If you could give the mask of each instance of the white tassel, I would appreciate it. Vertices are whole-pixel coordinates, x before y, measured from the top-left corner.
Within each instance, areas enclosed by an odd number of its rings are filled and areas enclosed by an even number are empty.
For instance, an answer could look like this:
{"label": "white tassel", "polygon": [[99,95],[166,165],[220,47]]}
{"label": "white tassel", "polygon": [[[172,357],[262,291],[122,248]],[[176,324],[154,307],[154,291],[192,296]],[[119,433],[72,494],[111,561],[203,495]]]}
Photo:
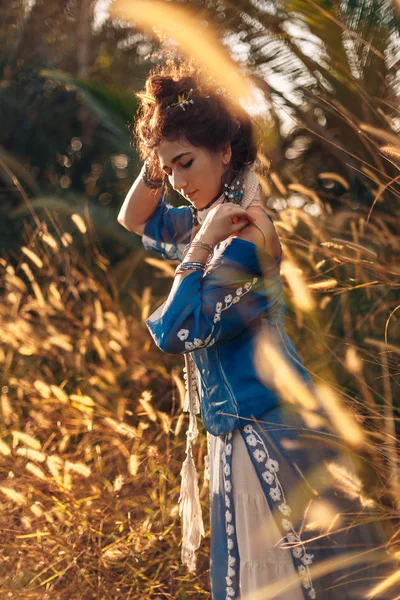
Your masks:
{"label": "white tassel", "polygon": [[200,545],[201,541],[201,537],[205,535],[200,502],[198,483],[198,476],[191,452],[189,452],[183,464],[181,472],[181,494],[179,499],[180,509],[180,514],[182,517],[182,538],[181,559],[183,564],[187,565],[189,571],[195,571],[196,567],[196,552]]}
{"label": "white tassel", "polygon": [[195,365],[191,364],[191,357],[185,354],[185,360],[187,380],[187,389],[185,398],[184,409],[189,412],[189,427],[187,432],[186,457],[181,470],[181,487],[179,501],[179,513],[182,518],[182,538],[181,559],[183,564],[187,565],[189,571],[195,571],[196,567],[196,552],[200,545],[201,541],[201,537],[205,535],[202,514],[198,484],[198,476],[192,454],[192,442],[198,437],[198,431],[196,415],[196,409],[199,413],[199,401],[197,391],[194,386],[195,381],[193,368],[194,370]]}

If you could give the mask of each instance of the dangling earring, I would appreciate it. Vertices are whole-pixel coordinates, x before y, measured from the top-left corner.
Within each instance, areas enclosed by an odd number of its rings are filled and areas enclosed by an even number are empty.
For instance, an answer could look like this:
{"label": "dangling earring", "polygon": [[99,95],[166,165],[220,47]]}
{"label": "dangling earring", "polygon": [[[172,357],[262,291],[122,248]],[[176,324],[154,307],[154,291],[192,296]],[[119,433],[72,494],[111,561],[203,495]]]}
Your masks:
{"label": "dangling earring", "polygon": [[223,192],[225,197],[224,201],[229,202],[236,204],[240,204],[242,200],[244,193],[244,178],[243,174],[240,174],[232,181],[230,185],[228,183],[224,183],[224,188]]}

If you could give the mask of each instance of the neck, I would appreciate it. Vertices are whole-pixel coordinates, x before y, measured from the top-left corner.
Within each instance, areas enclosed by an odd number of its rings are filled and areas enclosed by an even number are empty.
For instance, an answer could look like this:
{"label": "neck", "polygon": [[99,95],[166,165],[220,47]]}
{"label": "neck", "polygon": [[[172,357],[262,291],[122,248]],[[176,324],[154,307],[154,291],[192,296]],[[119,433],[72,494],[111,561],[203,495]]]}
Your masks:
{"label": "neck", "polygon": [[229,185],[223,189],[222,193],[201,209],[197,209],[193,207],[195,215],[200,226],[204,221],[208,213],[216,206],[225,202],[232,202],[243,208],[247,208],[251,204],[260,204],[260,186],[257,178],[253,172],[249,169],[247,169],[241,173],[241,184],[238,188],[236,184],[236,179]]}
{"label": "neck", "polygon": [[208,213],[216,206],[223,203],[225,199],[224,193],[221,193],[220,195],[215,198],[203,208],[199,209],[194,208],[195,213],[197,218],[197,221],[201,224],[203,223]]}

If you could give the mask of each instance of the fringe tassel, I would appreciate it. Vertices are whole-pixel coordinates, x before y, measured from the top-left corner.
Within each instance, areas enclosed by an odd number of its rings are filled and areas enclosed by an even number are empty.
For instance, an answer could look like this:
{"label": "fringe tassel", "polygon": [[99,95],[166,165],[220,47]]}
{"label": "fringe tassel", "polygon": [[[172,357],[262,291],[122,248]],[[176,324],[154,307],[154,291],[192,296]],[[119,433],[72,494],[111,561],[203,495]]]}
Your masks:
{"label": "fringe tassel", "polygon": [[196,415],[200,409],[193,368],[190,357],[185,353],[185,360],[187,380],[187,390],[184,409],[189,412],[189,427],[187,432],[186,457],[181,470],[181,487],[179,501],[180,508],[179,512],[182,519],[182,538],[181,559],[183,564],[187,565],[189,571],[195,571],[196,567],[196,552],[200,545],[201,541],[201,537],[205,535],[200,499],[198,483],[198,476],[192,453],[192,442],[198,437],[198,431]]}
{"label": "fringe tassel", "polygon": [[183,411],[188,412],[195,414],[200,414],[200,401],[197,389],[197,385],[195,371],[196,367],[190,354],[185,354],[184,357],[185,361],[184,376],[186,388]]}

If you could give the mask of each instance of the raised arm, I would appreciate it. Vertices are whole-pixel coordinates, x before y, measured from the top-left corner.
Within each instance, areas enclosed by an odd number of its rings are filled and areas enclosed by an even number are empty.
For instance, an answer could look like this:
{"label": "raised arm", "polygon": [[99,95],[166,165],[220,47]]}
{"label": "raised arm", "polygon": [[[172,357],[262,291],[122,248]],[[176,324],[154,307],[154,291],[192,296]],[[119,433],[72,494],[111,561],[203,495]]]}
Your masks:
{"label": "raised arm", "polygon": [[[224,240],[215,253],[212,261],[204,273],[198,269],[176,274],[170,293],[166,301],[145,321],[157,346],[163,351],[175,354],[187,352],[235,337],[255,319],[266,314],[271,307],[277,311],[281,293],[281,283],[279,277],[264,278],[264,269],[278,269],[277,258],[273,257],[251,241],[237,237],[226,238],[227,234],[239,234],[246,229],[249,221],[256,221],[247,211],[235,205],[228,204],[218,206],[210,211],[196,237],[200,240],[213,245],[220,240]],[[204,249],[195,247],[188,252],[189,262],[204,260]],[[240,217],[238,221],[233,217]],[[262,257],[260,264],[260,252]]]}
{"label": "raised arm", "polygon": [[[264,277],[266,269],[277,269],[276,259],[270,258],[253,243],[239,238],[229,238],[222,246],[213,262],[204,274],[198,270],[177,277],[166,301],[145,321],[155,342],[160,349],[168,353],[181,354],[212,345],[216,342],[224,342],[236,336],[248,326],[254,319],[266,315],[270,309],[277,310],[281,297],[281,284],[279,278]],[[268,263],[261,266],[259,252]]]}
{"label": "raised arm", "polygon": [[117,218],[118,222],[126,229],[139,235],[143,235],[145,224],[155,212],[160,195],[160,189],[151,189],[144,184],[141,171],[129,191],[123,203]]}

